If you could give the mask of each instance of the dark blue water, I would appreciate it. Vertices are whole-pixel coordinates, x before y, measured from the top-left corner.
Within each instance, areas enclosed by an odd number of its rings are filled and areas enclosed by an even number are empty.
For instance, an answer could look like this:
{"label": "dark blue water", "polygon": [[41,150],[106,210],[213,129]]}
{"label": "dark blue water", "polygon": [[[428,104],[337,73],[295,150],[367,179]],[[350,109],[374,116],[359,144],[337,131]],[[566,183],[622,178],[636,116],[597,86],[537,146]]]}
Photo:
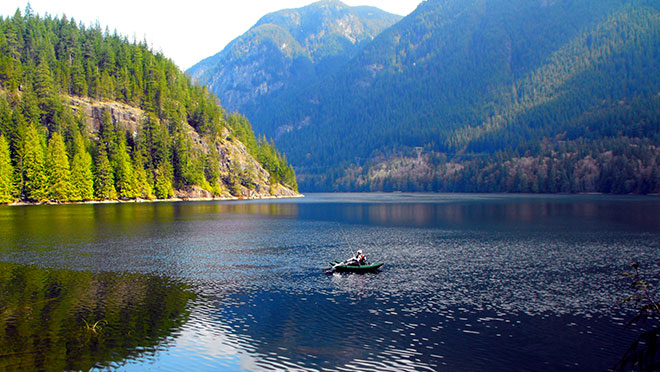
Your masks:
{"label": "dark blue water", "polygon": [[[391,194],[317,194],[299,200],[8,207],[0,209],[0,261],[4,263],[0,286],[0,322],[5,321],[0,346],[11,350],[11,358],[0,352],[0,367],[59,366],[65,369],[180,370],[323,370],[542,371],[550,370],[603,371],[614,365],[641,330],[625,326],[634,308],[618,301],[631,293],[630,281],[619,275],[637,261],[652,285],[660,280],[660,198],[648,197]],[[323,274],[328,261],[347,258],[357,247],[364,250],[369,260],[386,262],[382,270],[374,274]],[[98,330],[88,325],[99,320]]]}

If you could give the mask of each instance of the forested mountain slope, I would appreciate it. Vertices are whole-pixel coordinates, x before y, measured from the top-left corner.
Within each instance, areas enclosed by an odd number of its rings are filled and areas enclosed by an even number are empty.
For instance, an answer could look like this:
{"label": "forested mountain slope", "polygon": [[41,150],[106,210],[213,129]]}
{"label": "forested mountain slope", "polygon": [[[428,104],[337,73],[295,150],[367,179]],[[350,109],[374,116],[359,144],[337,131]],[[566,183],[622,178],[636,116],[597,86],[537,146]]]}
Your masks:
{"label": "forested mountain slope", "polygon": [[252,121],[262,116],[268,116],[270,111],[279,109],[272,103],[279,99],[288,99],[292,92],[317,82],[348,61],[367,43],[383,30],[402,18],[371,7],[349,7],[337,0],[323,0],[301,8],[283,10],[264,16],[247,32],[232,42],[220,52],[198,63],[187,71],[194,79],[205,85],[219,97],[224,107],[231,111],[236,110],[243,113]]}
{"label": "forested mountain slope", "polygon": [[98,26],[86,27],[66,18],[39,17],[28,7],[23,15],[19,10],[12,18],[0,19],[0,202],[25,201],[75,201],[116,199],[185,197],[291,195],[297,187],[292,169],[270,142],[256,140],[249,123],[242,116],[225,114],[214,96],[204,88],[195,84],[167,58],[148,49],[145,42],[131,42]]}
{"label": "forested mountain slope", "polygon": [[380,34],[345,65],[319,83],[297,92],[296,99],[279,100],[277,109],[253,122],[257,131],[273,137],[296,167],[303,190],[396,190],[582,192],[646,193],[659,191],[660,75],[660,3],[648,0],[426,0],[410,15]]}

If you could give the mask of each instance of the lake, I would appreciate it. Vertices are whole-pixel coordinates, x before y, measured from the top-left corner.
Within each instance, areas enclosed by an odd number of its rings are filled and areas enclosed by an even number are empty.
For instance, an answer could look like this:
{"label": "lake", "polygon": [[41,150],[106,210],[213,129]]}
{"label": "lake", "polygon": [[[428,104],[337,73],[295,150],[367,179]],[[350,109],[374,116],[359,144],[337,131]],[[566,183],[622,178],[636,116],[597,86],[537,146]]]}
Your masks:
{"label": "lake", "polygon": [[[631,293],[630,281],[621,275],[636,261],[656,292],[660,274],[660,197],[426,194],[310,194],[304,198],[258,201],[143,203],[0,207],[0,370],[86,370],[95,369],[195,371],[244,370],[538,371],[556,370],[603,371],[616,364],[641,330],[626,324],[635,309],[618,301]],[[330,260],[345,259],[360,247],[371,262],[384,261],[386,266],[374,274],[324,274]]]}

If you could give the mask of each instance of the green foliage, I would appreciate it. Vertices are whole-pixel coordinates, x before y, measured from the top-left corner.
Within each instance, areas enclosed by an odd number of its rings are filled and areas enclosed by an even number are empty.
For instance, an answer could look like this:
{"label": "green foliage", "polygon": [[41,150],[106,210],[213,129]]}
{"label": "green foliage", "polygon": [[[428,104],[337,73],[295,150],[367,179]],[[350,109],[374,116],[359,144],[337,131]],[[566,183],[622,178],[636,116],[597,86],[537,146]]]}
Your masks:
{"label": "green foliage", "polygon": [[170,140],[169,132],[167,126],[163,124],[160,120],[153,115],[150,115],[147,119],[142,129],[143,139],[147,156],[146,167],[150,169],[156,169],[163,163],[169,161],[171,155]]}
{"label": "green foliage", "polygon": [[135,187],[135,196],[140,198],[149,199],[154,197],[153,192],[153,180],[148,174],[144,167],[144,162],[143,158],[142,151],[138,149],[135,152],[133,159],[134,180],[133,183]]}
{"label": "green foliage", "polygon": [[173,159],[174,179],[178,180],[180,187],[191,185],[203,185],[206,181],[204,177],[204,158],[202,153],[194,151],[191,137],[185,132],[183,128],[177,127],[174,135],[173,154]]}
{"label": "green foliage", "polygon": [[74,155],[71,167],[71,181],[72,191],[70,195],[70,200],[75,201],[83,201],[92,200],[94,197],[94,178],[92,170],[92,157],[86,149],[82,137],[79,132],[76,132],[74,139]]}
{"label": "green foliage", "polygon": [[70,182],[71,174],[66,150],[63,138],[59,133],[53,133],[49,142],[48,149],[47,163],[48,185],[48,190],[49,200],[64,201],[69,200],[69,196],[75,192]]}
{"label": "green foliage", "polygon": [[49,65],[43,58],[38,64],[34,78],[34,90],[39,102],[39,107],[42,113],[46,117],[42,117],[41,121],[45,122],[52,118],[47,117],[54,112],[57,98],[57,93],[51,70]]}
{"label": "green foliage", "polygon": [[[203,87],[195,84],[170,60],[148,49],[146,42],[130,41],[125,37],[102,30],[98,25],[88,27],[66,18],[26,16],[17,11],[13,17],[0,19],[0,133],[9,144],[9,155],[14,174],[16,198],[27,201],[113,199],[152,198],[154,193],[163,199],[174,195],[174,184],[178,187],[195,185],[219,193],[223,190],[218,169],[220,165],[216,147],[209,145],[220,143],[220,136],[225,130],[224,111],[216,98]],[[143,110],[145,119],[139,116],[137,131],[119,123],[123,104]],[[88,111],[76,104],[70,106],[72,96],[94,105],[91,115],[101,123],[97,133],[88,116]],[[209,159],[213,159],[216,169],[209,169]],[[191,137],[202,139],[204,144],[194,143]],[[51,139],[46,152],[46,138]]]}
{"label": "green foliage", "polygon": [[95,174],[94,185],[94,195],[97,200],[116,199],[117,195],[114,183],[114,177],[112,167],[108,158],[108,155],[104,145],[99,145],[97,148],[97,152],[94,161],[95,169],[94,176]]}
{"label": "green foliage", "polygon": [[172,172],[173,172],[171,164],[167,161],[163,161],[154,171],[154,193],[157,198],[162,199],[166,199],[172,197],[174,194],[172,183],[173,176]]}
{"label": "green foliage", "polygon": [[[373,7],[350,7],[340,2],[317,2],[304,7],[279,11],[264,16],[249,30],[231,43],[219,53],[200,62],[187,71],[190,75],[213,90],[230,111],[244,112],[286,92],[321,80],[356,54],[362,46],[386,28],[402,18]],[[241,76],[246,70],[246,65],[250,74],[259,78],[246,79]],[[259,92],[255,102],[243,104],[253,98],[255,90]],[[269,87],[264,92],[263,86]]]}
{"label": "green foliage", "polygon": [[124,198],[134,198],[136,195],[135,188],[136,190],[134,172],[132,163],[126,148],[126,140],[124,136],[119,136],[119,137],[113,158],[113,164],[115,176],[115,186],[119,197]]}
{"label": "green foliage", "polygon": [[228,189],[231,195],[236,196],[241,196],[241,183],[240,174],[242,170],[234,163],[231,163],[230,168],[229,174],[226,179],[226,184],[228,185]]}
{"label": "green foliage", "polygon": [[[302,187],[307,190],[344,190],[401,188],[405,190],[537,190],[573,192],[577,179],[570,163],[561,159],[568,153],[552,154],[555,176],[546,188],[542,177],[519,172],[499,162],[529,156],[544,164],[544,145],[565,142],[578,146],[576,159],[589,152],[593,158],[604,156],[611,148],[594,148],[623,138],[631,144],[648,142],[647,150],[659,145],[660,113],[660,53],[660,10],[656,2],[642,0],[530,1],[521,0],[463,1],[429,0],[422,2],[416,11],[379,35],[350,61],[322,81],[254,100],[242,108],[257,132],[276,139],[279,148],[289,156],[301,177]],[[386,182],[365,180],[371,168],[400,157],[415,157],[419,147],[428,157],[443,156],[463,170],[458,175],[435,168],[436,177],[406,179],[394,175]],[[610,173],[616,187],[601,183],[593,191],[624,193],[639,192],[655,182],[645,170],[635,174],[637,158],[621,157],[614,163],[602,162],[604,173]],[[503,183],[484,185],[483,177],[490,177],[492,168],[514,175],[490,178]]]}
{"label": "green foliage", "polygon": [[265,170],[269,172],[271,186],[280,183],[288,186],[297,191],[298,187],[294,171],[284,155],[277,150],[273,142],[267,141],[265,137],[256,140],[251,124],[244,116],[237,114],[232,114],[227,116],[228,123],[234,134],[240,141],[246,145],[248,152],[258,160]]}
{"label": "green foliage", "polygon": [[[220,173],[218,165],[219,163],[219,155],[217,151],[209,151],[204,158],[204,176],[206,181],[209,186],[211,192],[219,195],[222,194],[222,189],[220,186]],[[216,146],[213,143],[212,146]]]}
{"label": "green foliage", "polygon": [[25,136],[24,148],[23,171],[23,190],[24,198],[29,201],[40,202],[48,200],[49,193],[48,190],[48,175],[47,177],[44,161],[44,148],[42,136],[34,125],[30,125],[27,129]]}
{"label": "green foliage", "polygon": [[157,348],[173,336],[188,320],[190,303],[197,297],[192,290],[182,283],[162,277],[128,273],[91,272],[75,270],[45,269],[32,265],[11,264],[2,262],[0,266],[0,290],[2,294],[3,315],[9,319],[11,326],[0,330],[0,348],[3,352],[2,369],[39,371],[111,369],[114,364],[135,357],[134,350],[151,349]]}
{"label": "green foliage", "polygon": [[257,159],[270,174],[270,183],[273,185],[279,183],[289,186],[294,190],[298,191],[298,187],[294,170],[288,163],[286,156],[282,155],[276,148],[274,142],[268,142],[263,136],[258,142],[258,146],[256,156]]}
{"label": "green foliage", "polygon": [[14,201],[14,179],[13,181],[14,171],[11,162],[9,147],[9,145],[4,135],[0,135],[0,203],[8,203]]}

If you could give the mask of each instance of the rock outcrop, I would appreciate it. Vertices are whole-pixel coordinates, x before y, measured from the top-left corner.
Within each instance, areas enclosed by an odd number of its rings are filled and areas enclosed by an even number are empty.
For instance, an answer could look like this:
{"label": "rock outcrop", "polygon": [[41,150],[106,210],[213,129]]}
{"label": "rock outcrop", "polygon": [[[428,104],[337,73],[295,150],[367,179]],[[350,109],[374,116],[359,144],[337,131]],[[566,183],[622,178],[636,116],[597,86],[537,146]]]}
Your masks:
{"label": "rock outcrop", "polygon": [[[219,142],[214,145],[207,143],[189,124],[184,124],[187,135],[191,138],[194,151],[201,151],[206,154],[210,151],[217,152],[218,163],[213,165],[218,168],[223,183],[220,194],[215,194],[198,186],[188,186],[175,190],[175,198],[188,199],[241,198],[286,197],[299,195],[297,192],[286,186],[278,183],[271,185],[270,174],[248,151],[244,144],[233,137],[229,128],[223,126]],[[97,137],[101,124],[102,116],[105,111],[109,111],[113,123],[133,136],[137,135],[139,128],[145,120],[145,114],[143,110],[114,101],[98,101],[87,98],[67,97],[70,106],[75,113],[82,113],[86,123],[88,132],[93,137]],[[228,181],[232,176],[232,172],[238,171],[245,174],[250,180],[247,186],[243,184],[230,185]]]}

